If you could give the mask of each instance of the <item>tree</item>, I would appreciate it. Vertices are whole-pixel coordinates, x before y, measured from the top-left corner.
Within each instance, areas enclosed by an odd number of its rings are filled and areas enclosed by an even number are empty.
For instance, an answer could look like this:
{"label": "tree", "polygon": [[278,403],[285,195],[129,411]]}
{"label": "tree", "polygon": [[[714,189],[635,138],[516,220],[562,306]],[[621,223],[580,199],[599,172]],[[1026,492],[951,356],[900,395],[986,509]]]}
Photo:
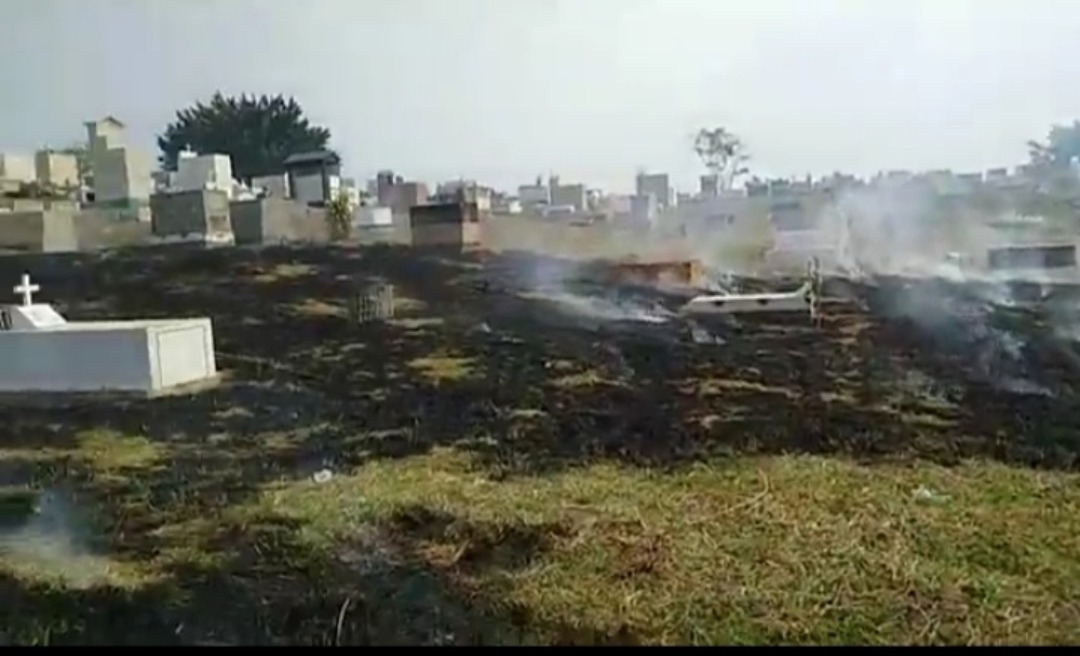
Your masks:
{"label": "tree", "polygon": [[207,103],[201,102],[177,112],[175,121],[167,126],[163,135],[159,136],[160,162],[166,170],[175,170],[179,153],[189,149],[198,154],[225,154],[231,156],[234,177],[248,182],[253,177],[278,173],[285,159],[292,154],[326,149],[330,136],[329,129],[311,125],[294,98],[246,95],[227,97],[218,92]]}
{"label": "tree", "polygon": [[717,183],[720,190],[726,190],[732,187],[737,178],[748,173],[746,162],[750,159],[745,147],[740,138],[721,127],[711,128],[701,128],[694,139],[694,149],[708,171],[717,178]]}
{"label": "tree", "polygon": [[1080,121],[1075,121],[1070,125],[1055,125],[1050,128],[1045,144],[1034,140],[1028,142],[1029,154],[1032,164],[1050,169],[1063,169],[1068,168],[1074,158],[1080,158]]}

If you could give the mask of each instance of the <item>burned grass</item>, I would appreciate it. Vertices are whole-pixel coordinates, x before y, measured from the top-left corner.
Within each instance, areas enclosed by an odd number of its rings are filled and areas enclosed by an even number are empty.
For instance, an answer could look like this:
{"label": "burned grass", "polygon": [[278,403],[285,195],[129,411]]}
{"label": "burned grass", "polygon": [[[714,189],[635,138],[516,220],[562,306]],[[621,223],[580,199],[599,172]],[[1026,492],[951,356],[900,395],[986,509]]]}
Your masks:
{"label": "burned grass", "polygon": [[[121,252],[102,259],[37,259],[29,268],[69,317],[206,315],[213,316],[220,364],[234,374],[230,383],[192,397],[139,401],[0,405],[0,486],[40,491],[41,511],[3,534],[0,631],[15,643],[295,644],[610,643],[1048,643],[1077,641],[1080,571],[1073,556],[1080,544],[1077,401],[1059,367],[1044,367],[1051,396],[1003,391],[976,375],[981,356],[964,348],[942,349],[904,320],[836,313],[819,331],[798,325],[732,334],[724,345],[697,345],[658,326],[613,330],[558,320],[510,293],[460,280],[460,268],[391,250],[310,249]],[[411,303],[393,323],[353,326],[336,313],[304,312],[315,303],[337,306],[353,288],[350,281],[375,273],[388,277]],[[26,262],[0,260],[0,276],[22,272]]]}

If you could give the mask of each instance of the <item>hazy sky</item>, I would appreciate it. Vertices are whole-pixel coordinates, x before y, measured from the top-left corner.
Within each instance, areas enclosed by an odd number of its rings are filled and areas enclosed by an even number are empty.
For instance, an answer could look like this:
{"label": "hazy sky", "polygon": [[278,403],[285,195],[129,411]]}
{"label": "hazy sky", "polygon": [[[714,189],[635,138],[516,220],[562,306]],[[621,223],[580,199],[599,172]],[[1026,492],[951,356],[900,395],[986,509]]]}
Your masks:
{"label": "hazy sky", "polygon": [[780,175],[907,168],[977,169],[1016,163],[1025,153],[1025,140],[1044,135],[1049,124],[1080,117],[1080,4],[1048,0],[396,0],[0,0],[4,29],[0,49],[0,150],[28,150],[83,138],[82,121],[111,113],[129,124],[134,141],[148,149],[177,109],[216,91],[295,94],[312,119],[330,128],[350,174],[363,179],[384,167],[431,182],[461,175],[508,188],[546,172],[615,189],[629,189],[637,168],[672,171],[683,188],[692,187],[700,168],[690,148],[692,133],[702,125],[724,125],[749,142],[755,170]]}

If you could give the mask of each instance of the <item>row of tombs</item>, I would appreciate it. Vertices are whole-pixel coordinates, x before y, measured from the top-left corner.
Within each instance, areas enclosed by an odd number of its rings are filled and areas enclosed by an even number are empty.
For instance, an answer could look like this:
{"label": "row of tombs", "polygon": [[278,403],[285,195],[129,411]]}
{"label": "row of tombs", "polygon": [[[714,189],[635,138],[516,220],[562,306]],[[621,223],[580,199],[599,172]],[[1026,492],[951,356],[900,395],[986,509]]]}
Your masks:
{"label": "row of tombs", "polygon": [[[221,379],[216,364],[212,321],[208,317],[117,321],[69,321],[49,303],[36,302],[33,296],[41,287],[31,281],[30,274],[24,274],[14,290],[22,302],[0,306],[0,357],[4,364],[4,376],[0,376],[0,394],[56,394],[121,393],[152,397],[179,392],[192,392],[212,386]],[[349,300],[350,320],[358,322],[368,322],[392,318],[394,302],[393,287],[383,280],[375,280],[358,285]]]}
{"label": "row of tombs", "polygon": [[[317,242],[330,239],[325,208],[274,197],[233,201],[222,191],[209,189],[153,195],[150,200],[149,223],[122,221],[94,210],[84,211],[71,204],[35,201],[36,207],[13,207],[0,212],[0,251],[39,253],[66,252],[131,245],[182,242],[204,243],[210,245],[279,243],[296,241]],[[483,214],[474,203],[451,202],[420,205],[410,208],[407,222],[408,234],[399,236],[389,208],[357,207],[350,214],[350,226],[354,235],[367,232],[379,238],[424,246],[437,246],[466,249],[480,246]]]}

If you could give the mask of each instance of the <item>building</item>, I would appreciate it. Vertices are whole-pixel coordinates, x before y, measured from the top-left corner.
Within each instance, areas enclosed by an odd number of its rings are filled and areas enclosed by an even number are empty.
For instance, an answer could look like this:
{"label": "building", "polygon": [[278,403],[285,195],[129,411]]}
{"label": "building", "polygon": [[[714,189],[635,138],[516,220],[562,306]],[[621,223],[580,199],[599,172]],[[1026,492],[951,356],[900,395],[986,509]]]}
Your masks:
{"label": "building", "polygon": [[713,174],[703,175],[700,178],[700,195],[704,198],[711,198],[719,196],[719,179],[717,175]]}
{"label": "building", "polygon": [[587,210],[588,206],[588,192],[584,184],[564,184],[560,183],[556,180],[551,186],[550,191],[550,206],[573,207],[575,212],[583,212]]}
{"label": "building", "polygon": [[539,180],[535,184],[529,185],[522,185],[518,187],[518,197],[523,207],[527,208],[550,204],[552,203],[550,188]]}
{"label": "building", "polygon": [[322,205],[336,196],[340,189],[340,178],[341,160],[337,153],[327,150],[290,155],[283,163],[293,198],[304,205]]}
{"label": "building", "polygon": [[673,206],[675,193],[670,181],[669,175],[665,173],[655,174],[638,173],[636,180],[636,195],[640,196],[651,194],[656,197],[658,210],[663,211]]}

